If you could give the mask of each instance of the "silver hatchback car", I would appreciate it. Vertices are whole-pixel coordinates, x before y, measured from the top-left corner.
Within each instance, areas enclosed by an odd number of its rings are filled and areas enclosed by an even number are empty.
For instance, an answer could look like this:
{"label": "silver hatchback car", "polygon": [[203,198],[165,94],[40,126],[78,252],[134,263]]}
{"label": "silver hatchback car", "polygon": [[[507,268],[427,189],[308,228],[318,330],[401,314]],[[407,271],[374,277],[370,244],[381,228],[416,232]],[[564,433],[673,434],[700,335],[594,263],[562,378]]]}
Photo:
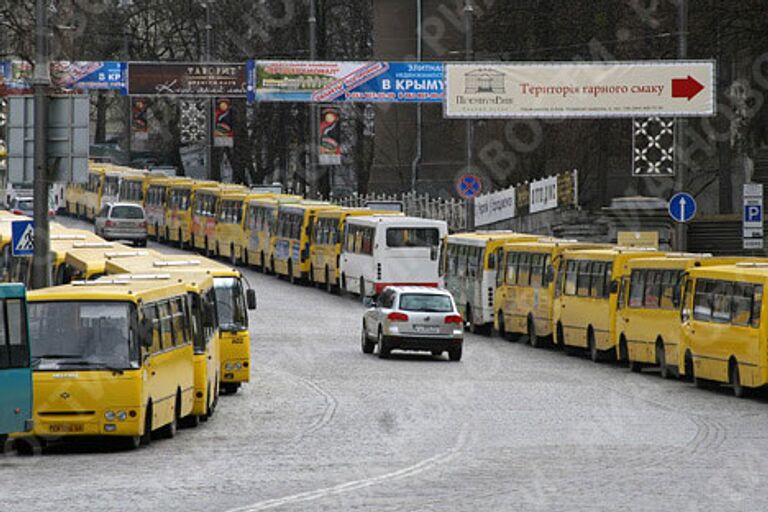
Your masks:
{"label": "silver hatchback car", "polygon": [[131,241],[134,245],[142,247],[146,246],[147,240],[147,224],[143,206],[132,203],[111,203],[105,205],[95,218],[94,225],[95,234],[107,240],[124,240]]}
{"label": "silver hatchback car", "polygon": [[377,349],[379,358],[387,358],[393,350],[420,351],[430,352],[436,357],[447,351],[451,361],[460,361],[462,356],[464,328],[464,323],[450,292],[436,288],[403,286],[385,288],[374,303],[370,298],[365,302],[369,309],[364,313],[361,340],[362,351],[369,355]]}

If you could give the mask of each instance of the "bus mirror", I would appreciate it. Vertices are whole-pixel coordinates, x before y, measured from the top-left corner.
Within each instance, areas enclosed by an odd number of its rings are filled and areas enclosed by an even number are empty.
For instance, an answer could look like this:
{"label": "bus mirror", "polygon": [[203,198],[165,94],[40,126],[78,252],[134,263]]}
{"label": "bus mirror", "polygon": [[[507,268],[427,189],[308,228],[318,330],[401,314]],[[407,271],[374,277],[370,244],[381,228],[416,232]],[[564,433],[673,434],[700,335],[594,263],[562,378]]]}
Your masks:
{"label": "bus mirror", "polygon": [[152,347],[153,342],[152,331],[152,321],[148,318],[145,317],[141,322],[139,328],[140,334],[139,332],[142,346],[148,349]]}
{"label": "bus mirror", "polygon": [[611,281],[610,289],[610,293],[613,294],[618,293],[619,289],[619,282],[616,280],[612,280],[614,281]]}
{"label": "bus mirror", "polygon": [[248,310],[257,310],[257,300],[255,290],[249,288],[246,292],[246,296],[247,306]]}
{"label": "bus mirror", "polygon": [[545,279],[546,279],[546,284],[549,284],[555,281],[555,272],[554,267],[550,265],[550,266],[547,267]]}
{"label": "bus mirror", "polygon": [[366,297],[363,299],[363,303],[364,307],[369,309],[374,307],[375,303],[372,297]]}

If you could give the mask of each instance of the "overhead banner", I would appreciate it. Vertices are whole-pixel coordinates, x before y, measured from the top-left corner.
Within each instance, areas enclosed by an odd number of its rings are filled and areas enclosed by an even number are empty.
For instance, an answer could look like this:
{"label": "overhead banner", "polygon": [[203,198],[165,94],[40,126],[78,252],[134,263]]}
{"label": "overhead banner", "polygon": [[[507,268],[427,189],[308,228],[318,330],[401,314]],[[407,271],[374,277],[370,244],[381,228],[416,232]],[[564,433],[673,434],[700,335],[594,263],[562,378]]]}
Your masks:
{"label": "overhead banner", "polygon": [[473,118],[620,117],[624,118],[658,116],[672,117],[715,116],[715,61],[642,61],[638,62],[570,63],[470,63],[446,64],[446,97],[444,112],[446,118]]}
{"label": "overhead banner", "polygon": [[244,97],[246,93],[246,66],[242,64],[199,64],[169,63],[128,63],[128,91],[130,95],[195,96],[217,96]]}
{"label": "overhead banner", "polygon": [[357,62],[291,61],[248,61],[248,98],[251,102],[442,102],[444,98],[444,64],[420,62]]}
{"label": "overhead banner", "polygon": [[[91,90],[118,90],[122,93],[126,93],[126,63],[111,61],[53,61],[49,66],[52,94],[82,93]],[[32,80],[33,68],[31,64],[20,61],[0,62],[0,95],[32,94]]]}
{"label": "overhead banner", "polygon": [[483,226],[510,219],[516,217],[516,190],[514,187],[508,189],[480,196],[475,199],[474,209],[475,211],[475,226]]}
{"label": "overhead banner", "polygon": [[233,116],[231,102],[230,98],[217,98],[215,101],[214,122],[213,139],[215,147],[227,147],[232,148],[234,145]]}
{"label": "overhead banner", "polygon": [[340,121],[340,112],[338,108],[334,107],[327,107],[322,109],[319,125],[320,137],[320,142],[318,160],[319,165],[341,165],[342,155],[342,149],[340,141],[341,136]]}

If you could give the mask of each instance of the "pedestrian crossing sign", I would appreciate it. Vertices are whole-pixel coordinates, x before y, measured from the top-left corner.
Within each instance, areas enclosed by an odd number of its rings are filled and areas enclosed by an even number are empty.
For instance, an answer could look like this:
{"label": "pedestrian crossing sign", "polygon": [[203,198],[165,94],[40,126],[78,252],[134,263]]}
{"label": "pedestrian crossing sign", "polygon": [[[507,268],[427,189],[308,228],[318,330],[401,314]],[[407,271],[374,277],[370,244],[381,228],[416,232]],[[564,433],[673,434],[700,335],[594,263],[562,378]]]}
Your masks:
{"label": "pedestrian crossing sign", "polygon": [[12,238],[11,242],[12,254],[14,256],[32,256],[34,249],[34,226],[31,220],[12,221]]}

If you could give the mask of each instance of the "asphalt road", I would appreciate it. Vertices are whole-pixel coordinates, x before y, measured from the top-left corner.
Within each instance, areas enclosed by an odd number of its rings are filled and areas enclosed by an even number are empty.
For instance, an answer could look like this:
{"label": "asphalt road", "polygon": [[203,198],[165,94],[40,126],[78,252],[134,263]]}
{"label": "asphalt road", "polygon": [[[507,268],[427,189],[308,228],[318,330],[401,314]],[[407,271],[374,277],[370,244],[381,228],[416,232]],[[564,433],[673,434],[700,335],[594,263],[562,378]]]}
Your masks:
{"label": "asphalt road", "polygon": [[685,383],[661,380],[656,373],[632,374],[626,369],[491,338],[467,335],[462,363],[418,355],[399,356],[385,361],[361,353],[358,339],[363,307],[357,302],[246,271],[259,296],[259,310],[251,314],[254,380],[237,395],[223,397],[213,421],[135,452],[115,452],[103,444],[71,447],[34,457],[0,456],[0,512],[92,510],[111,511],[321,511],[636,510],[767,510],[768,504],[768,398],[735,399],[726,391],[701,391]]}

